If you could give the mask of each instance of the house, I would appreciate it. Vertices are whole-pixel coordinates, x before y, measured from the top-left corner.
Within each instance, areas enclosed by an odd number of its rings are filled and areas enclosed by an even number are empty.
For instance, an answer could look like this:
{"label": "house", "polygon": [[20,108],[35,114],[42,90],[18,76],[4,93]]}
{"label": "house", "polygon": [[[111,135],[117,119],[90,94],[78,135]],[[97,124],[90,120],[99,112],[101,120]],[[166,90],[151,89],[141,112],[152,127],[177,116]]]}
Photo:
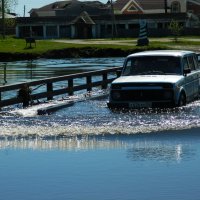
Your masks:
{"label": "house", "polygon": [[148,31],[151,36],[164,36],[169,34],[168,26],[172,19],[176,20],[186,28],[198,28],[199,26],[200,0],[123,0],[116,0],[116,2],[109,1],[105,4],[98,1],[88,1],[67,0],[63,1],[57,1],[37,9],[32,9],[30,12],[30,17],[17,18],[16,35],[18,37],[27,37],[31,36],[37,38],[45,39],[52,38],[94,38],[119,37],[137,37],[139,29],[139,21],[142,19],[146,19],[148,26]]}
{"label": "house", "polygon": [[[5,13],[4,16],[6,19],[16,18],[16,15],[12,13]],[[2,19],[2,12],[0,12],[0,19]]]}
{"label": "house", "polygon": [[[187,14],[187,18],[185,22],[185,26],[188,27],[199,27],[200,13],[200,0],[165,0],[167,1],[161,0],[117,0],[115,4],[114,5],[116,14],[145,14],[174,13],[185,13]],[[158,27],[162,24],[158,23]]]}
{"label": "house", "polygon": [[[166,0],[168,1],[160,0],[117,0],[114,6],[115,7],[115,11],[116,13],[125,14],[152,14],[167,13],[165,12],[172,13],[185,13],[186,11],[186,0]],[[165,3],[166,1],[166,5]]]}
{"label": "house", "polygon": [[110,9],[107,5],[102,3],[98,1],[84,1],[84,2],[76,0],[68,0],[66,1],[58,1],[45,6],[38,9],[32,9],[30,12],[30,17],[26,18],[18,18],[17,21],[16,33],[17,37],[22,37],[33,36],[39,38],[91,38],[101,37],[101,33],[99,31],[99,26],[100,26],[98,18],[101,18],[101,16],[105,16],[103,20],[110,20]]}

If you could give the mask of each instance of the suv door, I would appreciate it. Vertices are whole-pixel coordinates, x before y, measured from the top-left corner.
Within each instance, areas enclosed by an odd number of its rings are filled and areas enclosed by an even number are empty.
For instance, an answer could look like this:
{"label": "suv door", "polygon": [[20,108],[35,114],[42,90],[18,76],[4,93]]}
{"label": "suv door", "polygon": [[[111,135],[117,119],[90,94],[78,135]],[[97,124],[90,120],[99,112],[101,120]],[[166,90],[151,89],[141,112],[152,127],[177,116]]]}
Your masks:
{"label": "suv door", "polygon": [[193,56],[193,59],[195,67],[194,71],[195,75],[194,88],[195,97],[199,97],[200,91],[200,68],[198,60],[198,57],[195,53]]}
{"label": "suv door", "polygon": [[190,56],[185,56],[183,59],[183,66],[184,70],[186,70],[190,69],[191,71],[191,73],[186,74],[185,77],[184,85],[186,93],[187,99],[187,101],[191,101],[193,98],[193,76],[191,66],[191,62],[189,65],[189,61],[188,57]]}
{"label": "suv door", "polygon": [[194,54],[191,54],[187,56],[188,66],[191,71],[191,73],[187,74],[186,80],[187,84],[187,90],[191,90],[189,91],[188,92],[188,99],[189,101],[192,100],[197,97],[199,92],[198,93],[199,89],[199,73],[197,68],[196,57]]}

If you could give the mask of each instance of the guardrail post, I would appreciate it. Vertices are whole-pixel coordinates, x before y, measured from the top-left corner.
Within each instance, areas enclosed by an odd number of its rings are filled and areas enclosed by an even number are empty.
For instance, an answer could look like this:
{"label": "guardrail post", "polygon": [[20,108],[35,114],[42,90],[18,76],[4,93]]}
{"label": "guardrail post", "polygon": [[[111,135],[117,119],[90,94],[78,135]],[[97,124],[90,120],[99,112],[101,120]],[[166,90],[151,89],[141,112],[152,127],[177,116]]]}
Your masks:
{"label": "guardrail post", "polygon": [[53,100],[53,93],[52,95],[53,91],[53,86],[52,81],[51,83],[47,83],[47,100]]}
{"label": "guardrail post", "polygon": [[92,91],[92,77],[91,76],[87,76],[86,78],[87,84],[87,91]]}
{"label": "guardrail post", "polygon": [[7,63],[5,63],[4,66],[4,84],[8,83],[7,82],[6,78],[7,80]]}
{"label": "guardrail post", "polygon": [[108,74],[106,73],[104,73],[103,76],[102,89],[106,89],[108,85],[107,82]]}
{"label": "guardrail post", "polygon": [[[0,103],[2,99],[1,91],[0,94]],[[0,109],[1,111],[1,107],[0,105]]]}
{"label": "guardrail post", "polygon": [[74,94],[73,87],[73,79],[69,79],[68,82],[68,93],[69,95],[73,95]]}

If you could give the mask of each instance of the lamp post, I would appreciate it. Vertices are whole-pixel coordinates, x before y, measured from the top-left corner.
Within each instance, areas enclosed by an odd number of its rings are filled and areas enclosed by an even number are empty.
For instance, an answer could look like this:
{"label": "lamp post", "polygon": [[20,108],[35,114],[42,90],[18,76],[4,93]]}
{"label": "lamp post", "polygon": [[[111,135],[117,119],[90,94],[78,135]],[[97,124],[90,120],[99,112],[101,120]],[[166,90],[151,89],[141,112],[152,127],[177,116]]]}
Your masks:
{"label": "lamp post", "polygon": [[112,27],[112,38],[113,40],[114,36],[117,36],[117,28],[115,20],[114,10],[113,6],[113,2],[114,1],[110,0],[108,2],[109,5],[110,3],[111,13]]}
{"label": "lamp post", "polygon": [[167,14],[168,10],[167,11],[168,7],[167,4],[167,0],[164,0],[164,6],[165,14]]}
{"label": "lamp post", "polygon": [[4,0],[2,0],[2,29],[3,33],[2,36],[3,34],[3,39],[5,39],[5,4]]}

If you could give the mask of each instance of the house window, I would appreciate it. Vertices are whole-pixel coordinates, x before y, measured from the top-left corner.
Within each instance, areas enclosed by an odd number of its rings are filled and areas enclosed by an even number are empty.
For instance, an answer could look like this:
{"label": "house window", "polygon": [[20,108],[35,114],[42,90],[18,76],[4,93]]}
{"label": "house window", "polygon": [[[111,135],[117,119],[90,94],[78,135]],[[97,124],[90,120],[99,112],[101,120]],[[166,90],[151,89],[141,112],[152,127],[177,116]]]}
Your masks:
{"label": "house window", "polygon": [[171,8],[171,12],[173,13],[177,13],[181,12],[181,6],[179,2],[175,1],[173,3],[172,1]]}
{"label": "house window", "polygon": [[50,26],[46,26],[46,36],[49,37],[57,37],[58,35],[57,30],[57,26],[52,26],[54,25]]}
{"label": "house window", "polygon": [[36,36],[40,37],[43,37],[43,26],[32,26],[32,32],[31,34],[34,38],[34,36],[38,37]]}
{"label": "house window", "polygon": [[121,29],[125,29],[125,24],[117,24],[117,28]]}
{"label": "house window", "polygon": [[140,28],[140,25],[138,24],[129,24],[129,29],[136,29],[136,30]]}

